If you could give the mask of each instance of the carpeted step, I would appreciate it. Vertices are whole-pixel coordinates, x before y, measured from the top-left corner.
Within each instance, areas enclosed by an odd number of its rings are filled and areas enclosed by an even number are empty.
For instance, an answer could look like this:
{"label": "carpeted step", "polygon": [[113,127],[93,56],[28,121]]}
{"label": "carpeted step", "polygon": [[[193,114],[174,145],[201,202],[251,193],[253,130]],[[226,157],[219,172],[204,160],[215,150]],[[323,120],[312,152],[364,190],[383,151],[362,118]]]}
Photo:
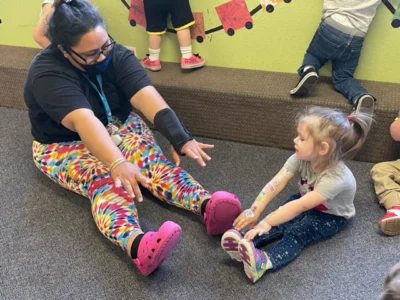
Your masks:
{"label": "carpeted step", "polygon": [[[187,127],[196,135],[279,148],[288,149],[293,149],[293,140],[296,133],[294,120],[299,110],[308,105],[318,105],[341,109],[349,113],[353,110],[346,98],[334,90],[330,82],[330,78],[321,78],[309,98],[291,98],[288,91],[299,81],[297,75],[293,74],[248,70],[213,67],[208,67],[188,73],[182,72],[178,64],[168,63],[163,63],[162,71],[156,73],[152,72],[148,73],[153,83],[164,98],[177,112]],[[366,81],[362,81],[363,85],[374,95],[378,98],[376,109],[376,121],[365,144],[356,157],[357,160],[372,162],[390,160],[398,158],[400,153],[399,143],[394,142],[389,135],[389,126],[396,116],[400,107],[400,84]]]}
{"label": "carpeted step", "polygon": [[[191,132],[196,135],[239,142],[286,149],[292,149],[295,135],[294,119],[299,110],[308,105],[319,105],[336,108],[350,113],[352,109],[347,100],[333,89],[329,78],[321,78],[310,97],[299,99],[289,97],[289,90],[296,84],[298,79],[296,74],[281,73],[216,67],[208,67],[190,72],[183,72],[177,63],[163,63],[161,72],[148,72],[154,85],[169,104],[174,109]],[[376,107],[376,121],[365,144],[356,157],[357,160],[372,162],[391,160],[398,158],[400,153],[400,144],[393,141],[389,134],[389,126],[396,116],[400,107],[400,84],[366,81],[361,82],[378,100]],[[23,87],[26,71],[32,58],[38,53],[38,49],[4,46],[0,46],[0,106],[24,109],[23,94]]]}

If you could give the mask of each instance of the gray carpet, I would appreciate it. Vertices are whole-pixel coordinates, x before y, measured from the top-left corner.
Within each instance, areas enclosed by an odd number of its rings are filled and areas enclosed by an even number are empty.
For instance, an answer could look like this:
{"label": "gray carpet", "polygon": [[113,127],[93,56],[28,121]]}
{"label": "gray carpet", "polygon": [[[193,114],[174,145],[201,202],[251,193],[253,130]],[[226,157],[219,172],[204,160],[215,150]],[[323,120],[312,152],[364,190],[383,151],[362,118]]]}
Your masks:
{"label": "gray carpet", "polygon": [[[391,238],[382,236],[377,230],[377,220],[384,212],[376,202],[369,174],[371,163],[348,162],[358,181],[356,202],[357,215],[348,227],[330,240],[307,247],[299,258],[283,269],[266,274],[257,284],[251,284],[245,276],[242,265],[231,262],[220,247],[220,237],[211,237],[206,234],[201,218],[189,213],[163,204],[149,196],[138,206],[143,230],[155,230],[164,220],[173,220],[182,226],[183,234],[179,245],[158,270],[148,278],[142,277],[121,249],[107,241],[98,231],[91,217],[89,200],[59,187],[36,170],[31,158],[31,139],[26,111],[22,111],[0,108],[0,126],[1,130],[0,161],[0,299],[267,299],[271,300],[280,299],[376,299],[382,288],[384,274],[391,266],[400,260],[399,245],[400,237]],[[242,200],[244,207],[248,207],[263,186],[282,165],[291,152],[282,150],[207,139],[201,140],[215,144],[215,148],[209,152],[213,158],[206,168],[202,168],[185,158],[183,162],[184,167],[210,191],[225,189],[234,193]],[[275,208],[296,190],[292,183],[270,207]],[[163,147],[167,145],[162,137],[158,139]]]}

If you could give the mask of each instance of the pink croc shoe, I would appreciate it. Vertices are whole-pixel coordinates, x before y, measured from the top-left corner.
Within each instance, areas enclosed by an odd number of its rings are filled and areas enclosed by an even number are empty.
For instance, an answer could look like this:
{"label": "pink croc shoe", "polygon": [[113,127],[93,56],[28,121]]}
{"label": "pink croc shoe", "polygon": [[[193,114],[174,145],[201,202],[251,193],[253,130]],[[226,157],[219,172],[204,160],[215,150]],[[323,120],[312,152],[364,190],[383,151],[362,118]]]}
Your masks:
{"label": "pink croc shoe", "polygon": [[233,223],[237,216],[241,213],[242,209],[241,204],[238,198],[234,195],[228,192],[222,191],[217,191],[212,195],[210,199],[206,205],[204,216],[205,223],[208,234],[213,235],[221,234],[232,228]]}
{"label": "pink croc shoe", "polygon": [[132,260],[139,270],[144,276],[148,276],[150,274],[164,261],[166,257],[172,250],[175,247],[179,240],[181,235],[181,227],[177,224],[170,221],[166,221],[162,225],[157,232],[148,232],[143,236],[141,241],[140,241],[137,253],[137,258]]}

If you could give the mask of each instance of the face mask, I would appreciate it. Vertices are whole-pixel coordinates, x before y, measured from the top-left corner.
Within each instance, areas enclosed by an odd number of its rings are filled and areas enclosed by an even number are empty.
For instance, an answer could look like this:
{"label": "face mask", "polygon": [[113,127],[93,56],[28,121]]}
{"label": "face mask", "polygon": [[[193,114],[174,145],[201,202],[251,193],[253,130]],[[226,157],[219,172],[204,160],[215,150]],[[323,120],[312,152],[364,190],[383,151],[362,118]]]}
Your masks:
{"label": "face mask", "polygon": [[98,63],[88,65],[84,65],[80,64],[81,67],[90,75],[95,75],[103,73],[107,68],[111,60],[112,54],[112,50],[106,57],[104,60]]}

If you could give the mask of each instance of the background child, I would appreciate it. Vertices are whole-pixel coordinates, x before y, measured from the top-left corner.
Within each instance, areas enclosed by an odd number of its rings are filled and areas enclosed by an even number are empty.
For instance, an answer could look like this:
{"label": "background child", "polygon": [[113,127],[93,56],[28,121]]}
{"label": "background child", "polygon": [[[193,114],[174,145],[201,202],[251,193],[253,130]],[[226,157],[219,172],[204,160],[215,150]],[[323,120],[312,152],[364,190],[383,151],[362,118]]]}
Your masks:
{"label": "background child", "polygon": [[49,44],[50,46],[50,42],[46,36],[48,29],[48,22],[49,14],[52,13],[53,9],[53,4],[54,0],[44,0],[42,4],[41,12],[39,21],[35,27],[33,35],[34,40],[43,48],[46,48]]}
{"label": "background child", "polygon": [[192,12],[190,7],[189,0],[144,0],[144,8],[147,25],[146,29],[149,35],[149,53],[141,62],[142,66],[147,69],[154,71],[158,71],[161,70],[161,64],[159,59],[160,51],[161,35],[166,32],[167,24],[167,16],[170,15],[172,24],[176,30],[182,56],[180,61],[182,69],[190,69],[203,67],[205,64],[205,60],[198,55],[192,53],[191,38],[189,27],[195,23]]}
{"label": "background child", "polygon": [[[311,243],[326,239],[334,235],[347,224],[347,220],[355,215],[355,208],[353,202],[356,191],[356,182],[352,173],[344,163],[343,159],[352,157],[363,144],[369,130],[370,116],[361,113],[357,113],[347,116],[340,111],[321,107],[310,107],[300,114],[297,121],[297,129],[298,135],[294,140],[295,154],[288,159],[284,166],[262,190],[250,209],[244,211],[234,222],[235,229],[228,230],[223,236],[221,243],[222,247],[234,260],[243,262],[245,273],[252,282],[256,282],[268,269],[278,269],[296,258],[305,246]],[[253,227],[268,204],[279,194],[294,175],[300,175],[299,188],[299,193],[291,196],[284,205],[270,214]],[[279,242],[267,251],[257,249],[279,238]],[[253,228],[245,234],[244,240],[239,231],[247,227]]]}
{"label": "background child", "polygon": [[[379,203],[385,207],[387,211],[385,215],[379,220],[378,225],[381,231],[386,234],[392,236],[400,234],[400,159],[395,161],[382,162],[377,164],[372,168],[371,173]],[[400,119],[396,118],[390,126],[390,131],[392,138],[396,141],[400,141]]]}
{"label": "background child", "polygon": [[334,87],[337,91],[343,94],[353,105],[356,111],[373,114],[375,100],[360,83],[352,77],[357,67],[365,36],[372,21],[375,15],[377,7],[381,2],[381,0],[367,0],[363,1],[355,0],[324,0],[322,15],[322,20],[305,54],[302,65],[298,70],[300,78],[295,88],[290,91],[290,95],[302,96],[306,96],[310,91],[319,78],[319,69],[330,59],[332,63],[332,79]]}
{"label": "background child", "polygon": [[50,14],[54,11],[53,6],[54,0],[44,0],[42,3],[41,7],[41,11],[39,20],[35,27],[33,34],[33,38],[42,48],[46,48],[50,43],[49,39],[46,37],[48,30],[48,21]]}
{"label": "background child", "polygon": [[384,290],[381,296],[380,295],[380,300],[400,300],[400,263],[399,263],[394,266],[391,269],[387,275],[385,279],[384,286]]}

